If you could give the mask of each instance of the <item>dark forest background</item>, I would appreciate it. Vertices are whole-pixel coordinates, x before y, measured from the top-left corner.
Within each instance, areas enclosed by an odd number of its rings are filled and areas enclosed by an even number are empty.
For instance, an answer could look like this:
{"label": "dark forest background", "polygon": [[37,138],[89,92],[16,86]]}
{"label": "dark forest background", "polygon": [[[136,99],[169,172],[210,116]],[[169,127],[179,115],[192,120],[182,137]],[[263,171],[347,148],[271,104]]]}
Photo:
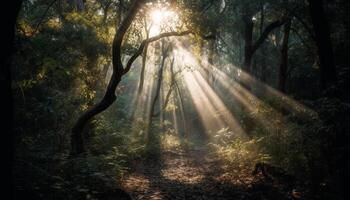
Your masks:
{"label": "dark forest background", "polygon": [[[347,199],[348,195],[346,188],[349,173],[350,87],[349,38],[350,2],[346,0],[192,0],[155,1],[134,0],[26,0],[12,2],[9,7],[3,7],[9,14],[2,13],[1,17],[3,28],[1,63],[1,91],[4,95],[2,104],[4,129],[3,152],[10,162],[9,169],[11,177],[11,194],[20,200],[25,196],[35,199],[86,199],[86,195],[93,190],[101,193],[121,188],[123,177],[130,172],[131,165],[137,160],[160,158],[164,149],[190,149],[203,145],[233,168],[241,165],[252,171],[263,163],[263,170],[273,176],[281,177],[287,174],[298,183],[296,189],[302,193],[302,197],[286,195],[285,199]],[[165,27],[162,33],[150,34],[152,20],[147,13],[156,5],[165,5],[176,12],[182,22],[175,27]],[[224,110],[217,109],[214,114],[221,117],[225,125],[210,127],[210,120],[205,121],[206,115],[200,111],[210,109],[211,104],[219,106],[217,96]],[[181,62],[176,53],[182,51],[194,58],[193,64]],[[197,70],[201,75],[197,80],[200,87],[191,89],[191,73]],[[239,131],[232,123],[226,112],[232,113],[239,125]],[[202,88],[205,97],[192,94]],[[241,130],[245,137],[232,136]],[[274,174],[275,168],[284,172]],[[209,99],[206,104],[200,101],[205,98]],[[149,98],[149,107],[143,100]],[[153,80],[153,86],[145,86]]]}

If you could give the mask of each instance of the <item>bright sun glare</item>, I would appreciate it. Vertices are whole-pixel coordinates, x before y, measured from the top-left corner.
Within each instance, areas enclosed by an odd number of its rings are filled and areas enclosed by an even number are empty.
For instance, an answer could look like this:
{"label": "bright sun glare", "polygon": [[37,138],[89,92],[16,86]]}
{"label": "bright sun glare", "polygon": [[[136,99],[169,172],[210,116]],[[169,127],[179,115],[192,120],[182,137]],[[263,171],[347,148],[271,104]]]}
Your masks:
{"label": "bright sun glare", "polygon": [[150,19],[152,23],[152,26],[150,32],[150,36],[152,36],[156,35],[160,33],[165,29],[173,29],[179,21],[179,17],[178,16],[174,11],[168,10],[164,8],[157,8],[159,9],[155,9],[150,12]]}

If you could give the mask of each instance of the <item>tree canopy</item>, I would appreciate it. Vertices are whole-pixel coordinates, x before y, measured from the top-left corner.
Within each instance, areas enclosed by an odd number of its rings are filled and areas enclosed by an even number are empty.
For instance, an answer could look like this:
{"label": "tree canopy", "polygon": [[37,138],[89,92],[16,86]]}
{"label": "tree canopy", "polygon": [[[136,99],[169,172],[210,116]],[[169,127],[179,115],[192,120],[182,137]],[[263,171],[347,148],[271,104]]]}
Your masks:
{"label": "tree canopy", "polygon": [[348,89],[350,79],[349,60],[349,2],[344,0],[287,0],[51,0],[24,0],[13,13],[14,37],[8,41],[13,48],[1,60],[8,68],[12,78],[8,84],[13,100],[13,131],[14,163],[13,167],[15,199],[31,198],[40,199],[223,199],[346,199],[346,187],[349,164],[350,97]]}

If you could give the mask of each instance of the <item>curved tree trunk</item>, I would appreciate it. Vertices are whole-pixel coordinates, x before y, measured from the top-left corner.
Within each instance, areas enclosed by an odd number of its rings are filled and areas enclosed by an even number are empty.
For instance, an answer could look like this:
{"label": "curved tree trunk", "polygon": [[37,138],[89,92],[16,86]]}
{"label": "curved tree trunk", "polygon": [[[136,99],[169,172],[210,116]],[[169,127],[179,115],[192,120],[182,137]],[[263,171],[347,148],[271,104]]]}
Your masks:
{"label": "curved tree trunk", "polygon": [[242,12],[243,12],[242,16],[242,20],[244,25],[243,35],[244,41],[244,57],[243,66],[246,71],[246,72],[250,73],[252,71],[251,67],[253,55],[254,55],[256,51],[263,43],[271,32],[276,28],[284,24],[286,19],[282,19],[278,20],[272,22],[268,25],[262,30],[261,28],[261,33],[258,39],[255,42],[253,39],[254,24],[253,19],[252,19],[255,13],[255,12],[251,10],[251,9],[247,3],[244,4]]}
{"label": "curved tree trunk", "polygon": [[143,51],[145,46],[152,42],[156,41],[165,37],[178,36],[183,36],[192,33],[191,31],[176,32],[172,32],[162,33],[158,35],[145,40],[141,43],[139,48],[136,53],[131,56],[127,63],[125,68],[123,67],[121,53],[121,47],[123,40],[125,34],[128,29],[133,21],[138,11],[146,0],[135,0],[129,11],[125,17],[122,21],[114,37],[112,48],[112,60],[113,72],[106,90],[105,94],[100,102],[86,111],[86,112],[81,115],[75,124],[72,129],[71,140],[71,155],[75,155],[86,152],[83,136],[83,132],[86,125],[93,117],[107,109],[116,99],[115,91],[117,87],[121,80],[122,76],[129,72],[134,61],[141,55]]}
{"label": "curved tree trunk", "polygon": [[130,26],[136,14],[145,0],[136,0],[132,6],[128,14],[125,18],[121,23],[119,28],[114,37],[112,49],[113,50],[112,55],[113,72],[109,83],[104,96],[100,102],[88,110],[80,116],[78,120],[75,124],[72,130],[71,139],[71,154],[74,155],[82,153],[86,151],[84,143],[83,134],[84,128],[89,121],[96,115],[107,109],[116,99],[115,91],[122,78],[124,74],[124,70],[123,65],[121,59],[121,46],[124,36],[126,32]]}

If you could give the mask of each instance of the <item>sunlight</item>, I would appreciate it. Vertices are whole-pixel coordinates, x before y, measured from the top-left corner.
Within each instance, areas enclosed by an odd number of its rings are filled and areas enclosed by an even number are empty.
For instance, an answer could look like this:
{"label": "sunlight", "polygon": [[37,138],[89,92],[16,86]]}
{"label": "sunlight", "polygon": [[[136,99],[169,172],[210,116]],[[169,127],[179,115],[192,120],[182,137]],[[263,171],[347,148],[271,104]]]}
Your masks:
{"label": "sunlight", "polygon": [[166,18],[166,14],[160,10],[157,9],[157,10],[152,11],[151,14],[151,18],[153,22],[153,23],[158,24],[160,24],[162,21],[163,20]]}
{"label": "sunlight", "polygon": [[152,200],[185,199],[203,200],[260,199],[300,200],[305,199],[321,200],[326,199],[344,200],[348,198],[347,184],[350,174],[348,163],[350,144],[350,94],[347,87],[350,80],[350,71],[347,64],[350,39],[347,35],[347,11],[349,7],[346,0],[328,1],[307,0],[301,1],[159,0],[32,0],[18,1],[9,10],[12,14],[4,31],[9,33],[2,45],[7,73],[2,79],[8,94],[5,104],[5,124],[13,131],[11,144],[4,140],[13,149],[12,182],[12,194],[15,199],[140,199]]}
{"label": "sunlight", "polygon": [[241,83],[255,87],[255,91],[265,91],[255,94],[251,91],[250,92],[258,98],[261,99],[265,98],[275,102],[276,103],[281,107],[291,113],[293,113],[299,117],[305,119],[314,119],[312,118],[319,116],[316,112],[299,102],[268,85],[255,78],[246,72],[233,65],[228,65],[234,70],[232,71],[237,71],[238,77],[238,79]]}
{"label": "sunlight", "polygon": [[187,88],[190,94],[191,98],[202,121],[208,133],[217,134],[219,130],[227,128],[236,136],[244,136],[244,132],[237,121],[218,95],[203,76],[198,70],[202,69],[204,67],[195,59],[195,55],[181,47],[179,47],[176,53],[180,57],[180,61],[182,65],[187,66],[197,67],[198,69],[188,70],[183,73],[183,77]]}
{"label": "sunlight", "polygon": [[[258,119],[257,123],[261,124],[264,128],[272,128],[273,124],[271,122],[272,119],[280,119],[282,118],[282,114],[273,108],[262,101],[242,86],[237,82],[228,76],[223,72],[221,70],[217,69],[218,83],[224,87],[228,93],[232,95],[232,100],[235,100],[235,102],[243,106],[247,111],[251,113],[255,112]],[[260,112],[259,113],[259,109],[263,108],[267,109],[273,113],[273,117],[270,113]]]}
{"label": "sunlight", "polygon": [[179,22],[179,16],[173,11],[169,10],[165,8],[155,8],[157,9],[153,9],[150,13],[151,26],[150,35],[151,37],[160,34],[163,30],[167,29],[173,30],[175,27]]}

